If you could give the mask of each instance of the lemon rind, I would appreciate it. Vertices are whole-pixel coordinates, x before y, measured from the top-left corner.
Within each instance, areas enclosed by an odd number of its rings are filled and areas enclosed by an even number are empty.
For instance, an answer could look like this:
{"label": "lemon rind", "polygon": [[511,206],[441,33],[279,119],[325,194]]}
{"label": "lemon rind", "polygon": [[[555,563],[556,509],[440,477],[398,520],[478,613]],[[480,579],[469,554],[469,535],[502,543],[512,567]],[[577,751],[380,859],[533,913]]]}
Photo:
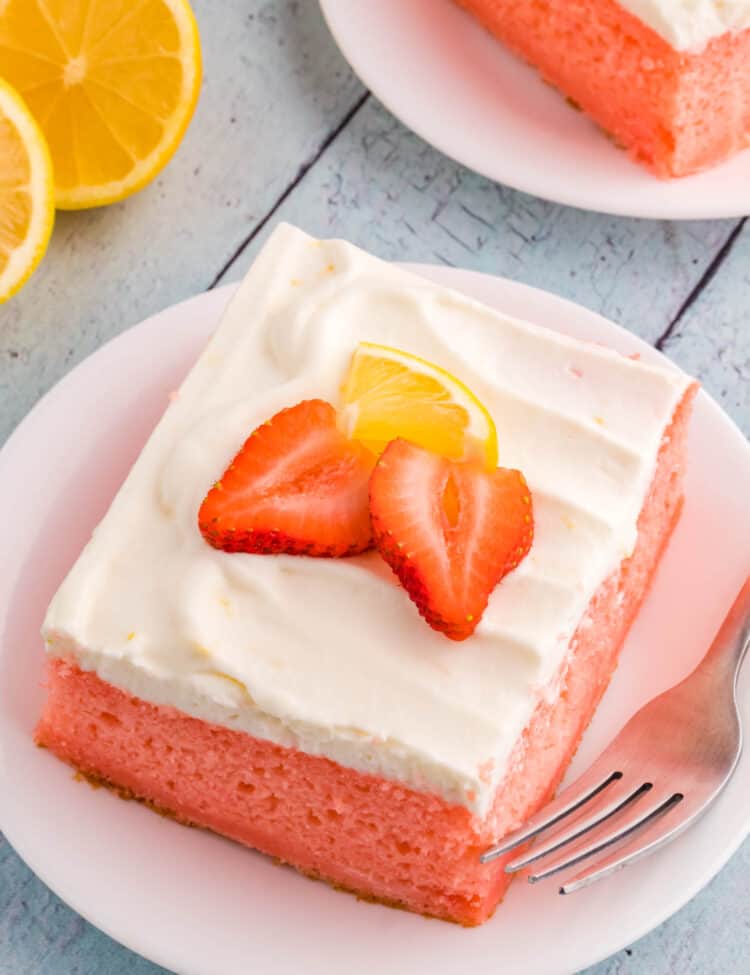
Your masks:
{"label": "lemon rind", "polygon": [[38,124],[21,96],[11,85],[0,78],[0,109],[19,132],[28,153],[31,171],[30,181],[32,204],[32,213],[25,238],[13,252],[5,268],[0,275],[0,303],[6,301],[20,290],[35,270],[46,251],[52,231],[55,215],[53,168],[46,140]]}
{"label": "lemon rind", "polygon": [[[366,341],[362,341],[358,345],[352,360],[352,365],[359,354],[370,354],[373,358],[388,359],[405,365],[413,371],[439,379],[451,392],[455,401],[465,409],[469,418],[469,425],[465,431],[465,437],[479,446],[479,452],[490,470],[497,466],[498,455],[497,436],[495,425],[491,415],[485,406],[467,386],[445,369],[423,358],[392,347]],[[345,404],[346,425],[350,431],[356,427],[359,411],[354,401]],[[481,417],[481,423],[475,422]]]}
{"label": "lemon rind", "polygon": [[202,61],[200,39],[197,23],[193,12],[186,0],[162,0],[173,14],[180,37],[181,62],[185,73],[182,93],[178,106],[170,120],[163,138],[150,154],[137,162],[125,178],[93,186],[86,185],[64,190],[57,189],[55,203],[59,210],[76,210],[102,206],[121,201],[142,189],[158,175],[173,157],[183,138],[193,116],[200,92],[202,77]]}

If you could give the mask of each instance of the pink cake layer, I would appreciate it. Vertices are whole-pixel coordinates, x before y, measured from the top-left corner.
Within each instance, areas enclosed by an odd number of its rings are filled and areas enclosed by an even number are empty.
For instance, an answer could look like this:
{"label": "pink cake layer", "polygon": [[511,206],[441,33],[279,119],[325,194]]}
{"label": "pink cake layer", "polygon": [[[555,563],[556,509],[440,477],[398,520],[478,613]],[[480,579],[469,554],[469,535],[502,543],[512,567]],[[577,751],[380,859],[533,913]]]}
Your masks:
{"label": "pink cake layer", "polygon": [[683,176],[713,166],[748,145],[750,133],[750,30],[715,37],[702,52],[677,51],[662,37],[613,0],[535,0],[524,4],[511,0],[457,0],[465,8],[478,18],[494,35],[536,67],[544,78],[571,98],[636,159],[664,178]]}
{"label": "pink cake layer", "polygon": [[503,871],[504,860],[481,866],[478,855],[487,845],[518,825],[550,797],[559,782],[610,679],[625,635],[643,599],[681,509],[686,433],[693,388],[677,409],[660,450],[657,470],[639,518],[636,550],[596,593],[572,641],[557,680],[557,698],[541,695],[532,717],[517,744],[489,816],[481,820],[462,805],[451,805],[436,795],[410,789],[400,783],[353,770],[321,757],[287,748],[190,717],[170,707],[156,706],[127,694],[70,662],[51,660],[47,676],[49,696],[36,733],[38,743],[78,769],[185,822],[206,827],[295,866],[300,871],[372,899],[468,925],[480,924],[491,915],[511,880]]}

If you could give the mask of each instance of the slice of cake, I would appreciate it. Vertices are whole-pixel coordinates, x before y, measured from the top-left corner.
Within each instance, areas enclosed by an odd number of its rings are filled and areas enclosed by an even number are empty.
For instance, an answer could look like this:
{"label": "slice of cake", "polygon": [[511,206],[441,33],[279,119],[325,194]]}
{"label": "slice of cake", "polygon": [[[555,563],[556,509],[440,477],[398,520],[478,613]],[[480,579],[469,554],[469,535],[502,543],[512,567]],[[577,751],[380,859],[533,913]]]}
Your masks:
{"label": "slice of cake", "polygon": [[[49,607],[43,630],[48,656],[48,700],[37,730],[37,742],[85,773],[186,822],[209,828],[362,896],[472,926],[489,918],[509,882],[501,861],[481,866],[479,853],[538,809],[557,786],[612,674],[620,648],[680,512],[688,419],[695,386],[688,378],[505,316],[337,241],[318,241],[289,226],[278,227],[228,307],[221,324],[152,435],[117,496]],[[267,456],[283,442],[298,461],[297,437],[314,430],[311,471],[320,450],[339,459],[319,506],[339,497],[342,483],[367,506],[365,451],[339,432],[322,402],[341,404],[343,380],[357,348],[396,347],[424,360],[424,380],[453,374],[455,397],[486,405],[473,430],[486,449],[481,463],[503,467],[472,482],[470,505],[452,515],[506,535],[511,521],[498,514],[500,492],[521,485],[521,506],[533,496],[533,547],[527,508],[513,516],[527,525],[515,561],[507,552],[481,622],[466,613],[460,633],[419,590],[404,561],[422,554],[398,548],[388,526],[406,518],[405,532],[422,531],[424,486],[449,463],[401,438],[389,444],[370,490],[376,539],[409,595],[377,551],[336,559],[370,543],[360,515],[337,508],[313,526],[329,547],[302,554],[246,554],[220,500],[241,469],[252,466],[256,495],[269,501],[247,533],[255,551],[272,552],[290,543],[269,530],[269,511],[282,509],[287,537],[311,531],[310,521],[299,521],[300,498],[269,490]],[[370,445],[391,435],[371,426],[360,434]]]}
{"label": "slice of cake", "polygon": [[514,0],[457,0],[503,42],[539,69],[543,78],[559,88],[633,156],[663,178],[683,176],[711,167],[748,145],[750,133],[750,5],[744,0],[543,0],[519,3]]}

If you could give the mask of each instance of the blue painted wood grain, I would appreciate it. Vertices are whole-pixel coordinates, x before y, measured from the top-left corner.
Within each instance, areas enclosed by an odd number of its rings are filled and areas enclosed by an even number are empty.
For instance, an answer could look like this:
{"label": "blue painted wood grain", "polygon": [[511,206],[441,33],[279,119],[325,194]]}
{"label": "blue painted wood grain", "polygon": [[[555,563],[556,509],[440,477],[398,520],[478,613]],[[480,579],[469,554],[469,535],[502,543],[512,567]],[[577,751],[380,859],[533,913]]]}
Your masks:
{"label": "blue painted wood grain", "polygon": [[[405,129],[362,88],[339,55],[312,0],[197,0],[195,6],[204,45],[205,83],[197,115],[176,158],[154,184],[129,201],[99,211],[60,215],[48,257],[24,291],[0,310],[0,443],[46,389],[101,343],[147,315],[218,282],[240,277],[277,220],[288,219],[319,235],[341,235],[386,258],[452,264],[508,276],[555,292],[604,314],[656,344],[701,379],[748,435],[750,431],[750,231],[733,221],[678,223],[626,220],[559,207],[493,184],[446,159]],[[116,944],[65,906],[26,868],[0,834],[0,975],[157,975],[163,971]],[[748,975],[750,968],[750,845],[748,841],[716,879],[683,910],[637,944],[589,970],[585,975]]]}

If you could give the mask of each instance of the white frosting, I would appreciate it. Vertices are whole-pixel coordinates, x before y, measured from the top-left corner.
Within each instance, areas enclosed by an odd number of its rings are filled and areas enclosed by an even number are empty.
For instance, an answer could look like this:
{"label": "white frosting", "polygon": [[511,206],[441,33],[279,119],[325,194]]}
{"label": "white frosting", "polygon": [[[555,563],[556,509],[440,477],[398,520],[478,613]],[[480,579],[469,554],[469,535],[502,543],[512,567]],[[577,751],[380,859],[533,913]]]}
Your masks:
{"label": "white frosting", "polygon": [[699,50],[705,47],[711,39],[730,31],[738,31],[750,27],[750,0],[619,0],[620,5],[633,14],[659,34],[676,50]]}
{"label": "white frosting", "polygon": [[[102,678],[147,700],[424,789],[483,813],[539,693],[553,680],[592,594],[635,544],[636,520],[652,475],[663,431],[687,386],[687,378],[507,317],[337,241],[319,242],[288,226],[279,226],[227,309],[221,325],[154,432],[108,512],[49,607],[44,627],[49,653],[72,657]],[[534,494],[536,534],[531,554],[496,590],[476,634],[459,645],[430,630],[377,553],[343,561],[221,553],[208,546],[197,531],[198,505],[252,429],[279,410],[311,396],[335,400],[355,345],[362,339],[398,346],[443,366],[469,385],[489,408],[497,424],[501,464],[523,469]]]}

